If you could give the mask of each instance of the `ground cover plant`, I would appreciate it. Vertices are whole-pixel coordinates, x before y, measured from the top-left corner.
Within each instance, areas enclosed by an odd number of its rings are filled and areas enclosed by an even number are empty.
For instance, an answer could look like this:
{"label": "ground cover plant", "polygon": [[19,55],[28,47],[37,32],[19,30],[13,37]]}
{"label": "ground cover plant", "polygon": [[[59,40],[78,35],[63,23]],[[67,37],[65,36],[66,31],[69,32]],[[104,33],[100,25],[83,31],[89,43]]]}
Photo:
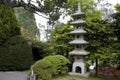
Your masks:
{"label": "ground cover plant", "polygon": [[100,75],[96,77],[92,75],[93,76],[88,77],[84,77],[76,76],[64,75],[66,76],[58,76],[53,78],[52,80],[120,80],[120,77],[114,77],[100,76]]}

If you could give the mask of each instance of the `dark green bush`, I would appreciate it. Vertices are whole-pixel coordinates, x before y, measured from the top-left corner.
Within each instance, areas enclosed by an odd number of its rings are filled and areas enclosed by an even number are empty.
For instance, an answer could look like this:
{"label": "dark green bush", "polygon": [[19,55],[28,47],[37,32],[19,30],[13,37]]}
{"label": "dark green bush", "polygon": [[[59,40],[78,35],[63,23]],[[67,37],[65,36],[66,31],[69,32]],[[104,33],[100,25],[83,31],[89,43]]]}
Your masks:
{"label": "dark green bush", "polygon": [[70,61],[65,57],[61,55],[52,55],[54,56],[50,55],[52,56],[48,56],[43,59],[51,62],[50,63],[52,64],[52,74],[55,75],[62,74],[66,74],[68,71],[68,64],[70,64]]}
{"label": "dark green bush", "polygon": [[34,41],[32,44],[33,58],[35,61],[39,60],[45,57],[46,56],[50,55],[51,52],[48,46],[49,45],[43,42],[38,41]]}
{"label": "dark green bush", "polygon": [[7,41],[4,45],[0,46],[0,70],[4,71],[9,70],[24,70],[29,69],[32,64],[33,60],[32,59],[32,50],[30,45],[28,45],[28,42],[26,40],[19,36],[14,37],[10,38],[11,39]]}
{"label": "dark green bush", "polygon": [[38,61],[32,66],[33,70],[37,77],[37,80],[51,80],[52,78],[51,70],[52,66],[50,62],[46,60],[40,60]]}

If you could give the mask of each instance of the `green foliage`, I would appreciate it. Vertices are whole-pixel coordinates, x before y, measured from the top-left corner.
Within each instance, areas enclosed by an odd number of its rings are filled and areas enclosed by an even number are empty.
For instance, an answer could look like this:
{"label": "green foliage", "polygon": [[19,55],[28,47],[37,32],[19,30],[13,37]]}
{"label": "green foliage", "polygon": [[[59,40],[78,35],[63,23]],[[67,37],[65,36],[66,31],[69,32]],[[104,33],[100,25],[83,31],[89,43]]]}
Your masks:
{"label": "green foliage", "polygon": [[114,60],[118,63],[120,63],[120,42],[114,42],[112,46],[114,49],[115,58],[114,56],[113,59],[114,57],[113,61]]}
{"label": "green foliage", "polygon": [[0,44],[2,44],[11,37],[16,36],[14,35],[19,35],[20,33],[20,29],[18,23],[16,19],[16,16],[14,14],[14,10],[11,8],[7,6],[1,5],[0,6]]}
{"label": "green foliage", "polygon": [[[92,20],[91,24],[90,24],[85,28],[88,33],[88,39],[97,43],[94,43],[99,46],[99,45],[104,44],[108,44],[111,40],[110,36],[112,36],[113,29],[111,28],[109,23],[106,21],[98,19],[96,19],[96,18]],[[94,44],[93,42],[92,44]],[[95,41],[96,40],[98,41]]]}
{"label": "green foliage", "polygon": [[27,41],[21,37],[20,36],[16,36],[11,38],[10,37],[10,41],[9,39],[3,46],[0,46],[0,56],[1,54],[0,59],[0,69],[1,71],[14,70],[24,70],[29,69],[33,61],[32,60],[32,50],[30,46],[31,45],[28,45]]}
{"label": "green foliage", "polygon": [[93,75],[91,75],[88,77],[74,76],[69,75],[59,76],[52,79],[55,80],[120,80],[120,75],[119,77],[115,77],[109,76],[110,77],[106,76],[98,75],[97,77],[92,74]]}
{"label": "green foliage", "polygon": [[64,4],[68,1],[66,0],[61,0],[63,1],[59,0],[45,0],[43,1],[44,5],[42,6],[41,7],[41,11],[40,12],[45,14],[49,16],[49,20],[48,23],[50,24],[54,24],[56,20],[57,21],[58,20],[60,16],[63,12],[61,9],[64,8]]}
{"label": "green foliage", "polygon": [[38,39],[32,34],[30,33],[29,32],[27,29],[21,28],[21,36],[28,40],[32,40],[30,41],[34,40],[33,41]]}
{"label": "green foliage", "polygon": [[[99,59],[112,58],[110,56],[112,56],[112,50],[111,52],[112,47],[108,47],[111,46],[111,41],[112,43],[113,38],[111,38],[113,35],[113,30],[110,26],[110,24],[106,21],[105,21],[98,19],[93,19],[91,23],[85,28],[88,33],[87,37],[86,35],[87,40],[89,40],[89,45],[87,49],[92,53],[90,55],[92,59],[99,58]],[[109,53],[111,55],[108,56]]]}
{"label": "green foliage", "polygon": [[34,63],[32,67],[35,74],[36,74],[37,78],[37,80],[51,80],[52,76],[51,71],[52,65],[49,61],[45,60],[41,60],[37,61],[35,64]]}
{"label": "green foliage", "polygon": [[[33,55],[36,55],[32,57],[35,59],[33,60],[38,60],[43,58],[48,55],[50,55],[51,51],[48,44],[43,42],[37,41],[33,41],[32,44]],[[35,58],[36,57],[38,58]]]}
{"label": "green foliage", "polygon": [[119,12],[120,12],[120,4],[117,3],[115,6],[116,11]]}
{"label": "green foliage", "polygon": [[113,35],[114,33],[113,40],[114,38],[113,42],[114,41],[112,45],[113,49],[114,47],[114,52],[116,56],[115,55],[114,61],[115,59],[117,63],[120,63],[120,34],[119,36],[120,32],[120,4],[116,4],[115,8],[117,12],[112,15],[112,17],[114,20],[111,24],[112,29],[113,27]]}
{"label": "green foliage", "polygon": [[68,57],[68,53],[71,49],[72,48],[69,43],[73,38],[70,34],[70,31],[74,30],[73,29],[73,28],[67,25],[59,25],[55,27],[55,29],[51,34],[51,38],[50,39],[52,48],[53,46],[53,51],[55,51],[55,54],[58,54]]}
{"label": "green foliage", "polygon": [[26,10],[22,7],[18,7],[20,8],[14,8],[15,12],[16,15],[21,27],[28,30],[29,33],[35,36],[38,35],[39,35],[39,30],[36,25],[35,20],[34,14],[31,12]]}
{"label": "green foliage", "polygon": [[120,32],[120,4],[117,4],[115,7],[117,11],[117,12],[112,15],[112,16],[114,20],[111,25],[114,29],[114,33],[118,41],[120,41],[120,34],[119,36]]}
{"label": "green foliage", "polygon": [[[96,9],[97,3],[96,4],[94,0],[80,0],[81,5],[81,9],[84,13],[85,11],[86,17],[87,15],[86,19],[87,23],[90,23],[93,18],[95,18],[100,19],[102,15],[102,12]],[[67,10],[67,14],[72,14],[77,11],[78,5],[78,0],[68,0],[68,1],[65,5],[68,9]],[[94,14],[93,15],[93,13],[94,13]]]}
{"label": "green foliage", "polygon": [[68,71],[68,64],[70,64],[70,61],[65,57],[61,55],[52,55],[54,56],[50,55],[52,56],[48,56],[43,59],[51,62],[50,63],[52,64],[52,73],[53,75],[66,74]]}

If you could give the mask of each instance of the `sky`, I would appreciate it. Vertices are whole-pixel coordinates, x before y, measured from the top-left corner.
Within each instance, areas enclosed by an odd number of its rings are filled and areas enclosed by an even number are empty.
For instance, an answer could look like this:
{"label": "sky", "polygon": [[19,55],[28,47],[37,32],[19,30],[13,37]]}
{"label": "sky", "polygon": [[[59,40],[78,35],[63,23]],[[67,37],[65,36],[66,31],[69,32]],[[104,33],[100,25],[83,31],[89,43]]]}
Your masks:
{"label": "sky", "polygon": [[105,3],[107,1],[112,4],[115,5],[118,1],[120,4],[120,0],[101,0],[101,3]]}

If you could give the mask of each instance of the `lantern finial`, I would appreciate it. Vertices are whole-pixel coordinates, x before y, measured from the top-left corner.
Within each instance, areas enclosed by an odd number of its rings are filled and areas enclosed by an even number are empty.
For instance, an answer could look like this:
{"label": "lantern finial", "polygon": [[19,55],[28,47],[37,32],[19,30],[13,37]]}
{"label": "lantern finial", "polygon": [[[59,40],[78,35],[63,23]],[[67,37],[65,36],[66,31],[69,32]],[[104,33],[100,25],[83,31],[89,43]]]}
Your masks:
{"label": "lantern finial", "polygon": [[81,9],[80,0],[78,0],[78,12],[81,12]]}

